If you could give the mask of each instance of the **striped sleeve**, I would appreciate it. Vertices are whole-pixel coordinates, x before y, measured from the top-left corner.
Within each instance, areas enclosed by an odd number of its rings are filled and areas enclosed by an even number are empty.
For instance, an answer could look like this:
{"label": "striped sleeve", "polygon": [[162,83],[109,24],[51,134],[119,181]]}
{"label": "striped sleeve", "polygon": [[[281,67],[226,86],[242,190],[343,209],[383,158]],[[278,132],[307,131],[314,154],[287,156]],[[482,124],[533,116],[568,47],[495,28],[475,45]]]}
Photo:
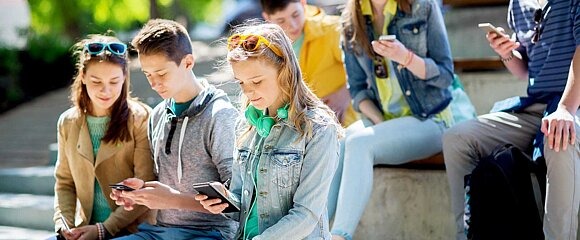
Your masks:
{"label": "striped sleeve", "polygon": [[573,33],[575,41],[576,46],[580,46],[580,1],[576,0],[572,0],[571,13],[572,20],[573,24]]}

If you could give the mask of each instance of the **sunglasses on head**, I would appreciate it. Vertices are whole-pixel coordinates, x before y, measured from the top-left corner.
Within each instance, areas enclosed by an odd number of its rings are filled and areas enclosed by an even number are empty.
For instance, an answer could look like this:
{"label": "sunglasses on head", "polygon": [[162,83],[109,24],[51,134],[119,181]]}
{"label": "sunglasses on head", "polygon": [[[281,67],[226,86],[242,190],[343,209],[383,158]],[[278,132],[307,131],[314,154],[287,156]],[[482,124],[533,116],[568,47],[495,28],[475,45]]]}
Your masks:
{"label": "sunglasses on head", "polygon": [[374,68],[374,72],[377,78],[387,78],[388,76],[388,72],[387,68],[386,63],[383,57],[377,54],[375,54],[373,61]]}
{"label": "sunglasses on head", "polygon": [[127,52],[127,47],[124,43],[116,42],[105,43],[101,42],[94,42],[90,43],[85,44],[85,51],[92,55],[97,55],[101,53],[106,50],[107,50],[111,53],[117,55],[123,55]]}
{"label": "sunglasses on head", "polygon": [[242,34],[234,34],[228,38],[227,43],[228,50],[230,51],[240,46],[246,51],[254,52],[259,49],[262,44],[269,48],[273,52],[279,57],[283,57],[281,50],[264,37],[259,35],[253,34],[244,35]]}

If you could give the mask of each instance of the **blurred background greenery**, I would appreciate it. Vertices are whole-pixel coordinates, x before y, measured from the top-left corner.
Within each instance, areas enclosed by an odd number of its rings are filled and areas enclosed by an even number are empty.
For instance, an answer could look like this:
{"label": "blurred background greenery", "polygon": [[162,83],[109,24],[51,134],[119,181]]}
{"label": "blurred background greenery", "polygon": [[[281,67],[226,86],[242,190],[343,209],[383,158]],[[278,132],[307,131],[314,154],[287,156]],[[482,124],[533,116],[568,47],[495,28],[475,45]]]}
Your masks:
{"label": "blurred background greenery", "polygon": [[[4,12],[0,12],[1,25],[27,18],[16,31],[21,44],[14,44],[1,37],[7,35],[7,31],[0,31],[0,113],[46,92],[69,85],[74,71],[73,61],[70,57],[70,47],[73,43],[87,34],[94,33],[105,33],[111,30],[123,41],[128,42],[135,33],[150,18],[164,18],[176,20],[192,30],[197,24],[217,25],[224,21],[224,6],[230,6],[240,0],[86,0],[82,1],[72,0],[1,0],[0,9],[4,8]],[[10,7],[16,7],[20,10],[24,7],[25,11],[11,11]]]}
{"label": "blurred background greenery", "polygon": [[150,18],[163,18],[174,19],[188,26],[193,25],[198,22],[218,22],[221,15],[222,0],[103,0],[77,1],[65,0],[61,1],[51,0],[28,0],[31,12],[31,30],[37,34],[46,35],[58,34],[66,41],[88,33],[104,32],[110,29],[117,32],[137,29]]}

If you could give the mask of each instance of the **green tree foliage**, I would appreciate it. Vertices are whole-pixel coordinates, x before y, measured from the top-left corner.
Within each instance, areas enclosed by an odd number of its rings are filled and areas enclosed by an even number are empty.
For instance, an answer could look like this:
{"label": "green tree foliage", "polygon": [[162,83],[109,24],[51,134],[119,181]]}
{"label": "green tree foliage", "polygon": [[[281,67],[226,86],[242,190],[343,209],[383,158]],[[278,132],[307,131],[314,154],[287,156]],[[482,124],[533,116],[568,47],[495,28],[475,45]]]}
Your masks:
{"label": "green tree foliage", "polygon": [[21,50],[8,48],[0,45],[0,112],[48,91],[69,85],[74,72],[74,65],[70,56],[70,48],[73,43],[87,34],[100,33],[106,33],[110,30],[117,32],[122,40],[127,41],[131,38],[130,34],[140,28],[149,18],[163,18],[176,20],[185,24],[190,28],[197,22],[213,22],[218,21],[221,14],[222,0],[28,0],[31,16],[31,25],[29,29],[25,29],[21,32],[27,39],[26,48]]}
{"label": "green tree foliage", "polygon": [[89,33],[103,33],[110,29],[114,31],[127,31],[137,29],[150,18],[164,18],[178,20],[190,26],[200,21],[211,22],[219,21],[222,0],[89,0],[28,0],[31,10],[31,31],[40,35],[59,35],[70,40],[78,38]]}

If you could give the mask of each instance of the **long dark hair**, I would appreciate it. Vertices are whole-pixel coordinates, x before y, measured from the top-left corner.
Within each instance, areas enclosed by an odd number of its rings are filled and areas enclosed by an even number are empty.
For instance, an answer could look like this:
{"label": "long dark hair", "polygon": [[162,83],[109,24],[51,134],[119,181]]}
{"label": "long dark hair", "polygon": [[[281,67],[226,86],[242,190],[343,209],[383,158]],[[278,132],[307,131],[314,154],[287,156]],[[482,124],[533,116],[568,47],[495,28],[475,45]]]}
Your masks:
{"label": "long dark hair", "polygon": [[128,101],[132,99],[129,91],[130,87],[129,66],[129,62],[127,52],[123,55],[117,55],[107,51],[103,51],[96,55],[88,53],[85,49],[86,43],[99,42],[105,43],[116,42],[122,42],[115,37],[95,34],[88,36],[76,43],[73,47],[73,55],[76,60],[76,69],[77,73],[71,86],[71,94],[70,99],[73,105],[83,114],[92,113],[92,104],[85,85],[82,82],[82,76],[86,71],[87,66],[92,63],[99,62],[107,62],[115,64],[121,67],[125,77],[120,95],[111,108],[110,119],[106,132],[102,139],[105,142],[113,142],[126,141],[130,140],[130,132],[128,126],[128,122],[130,111],[128,105]]}

